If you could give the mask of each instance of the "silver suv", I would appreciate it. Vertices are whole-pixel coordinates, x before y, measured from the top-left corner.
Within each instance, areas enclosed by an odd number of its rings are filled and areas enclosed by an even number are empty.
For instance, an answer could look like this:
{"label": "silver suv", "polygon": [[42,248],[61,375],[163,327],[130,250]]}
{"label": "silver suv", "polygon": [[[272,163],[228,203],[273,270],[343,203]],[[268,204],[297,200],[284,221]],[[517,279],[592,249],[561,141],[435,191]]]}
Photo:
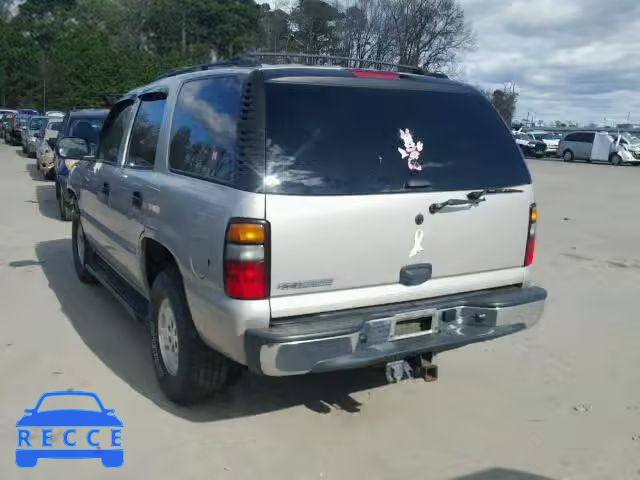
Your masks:
{"label": "silver suv", "polygon": [[[74,265],[81,281],[104,283],[136,317],[148,320],[155,372],[166,395],[177,403],[191,403],[225,386],[245,364],[254,373],[279,376],[383,365],[390,382],[418,375],[430,380],[436,375],[433,354],[519,332],[540,319],[547,295],[544,289],[529,285],[537,216],[530,174],[508,129],[487,100],[474,89],[437,75],[332,67],[264,64],[254,56],[231,62],[194,67],[171,72],[119,100],[106,117],[96,153],[81,138],[60,138],[56,148],[58,157],[80,159],[71,173],[68,192],[75,207],[72,238]],[[459,130],[459,118],[465,118],[474,128]]]}

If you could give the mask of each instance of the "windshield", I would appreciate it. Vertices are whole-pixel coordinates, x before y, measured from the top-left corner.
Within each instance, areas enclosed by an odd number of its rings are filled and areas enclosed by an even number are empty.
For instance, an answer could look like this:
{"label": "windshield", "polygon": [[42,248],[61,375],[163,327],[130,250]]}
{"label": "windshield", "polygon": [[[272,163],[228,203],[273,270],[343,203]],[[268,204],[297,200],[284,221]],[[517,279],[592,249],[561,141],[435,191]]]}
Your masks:
{"label": "windshield", "polygon": [[538,140],[554,140],[559,139],[557,138],[559,137],[554,134],[550,133],[537,133],[532,135]]}
{"label": "windshield", "polygon": [[[282,84],[268,84],[266,91],[267,167],[265,181],[266,190],[271,193],[317,195],[370,194],[405,191],[405,185],[411,181],[428,182],[434,191],[446,191],[510,186],[530,183],[530,177],[512,137],[495,111],[482,96],[468,93]],[[460,129],[460,118],[472,127]]]}

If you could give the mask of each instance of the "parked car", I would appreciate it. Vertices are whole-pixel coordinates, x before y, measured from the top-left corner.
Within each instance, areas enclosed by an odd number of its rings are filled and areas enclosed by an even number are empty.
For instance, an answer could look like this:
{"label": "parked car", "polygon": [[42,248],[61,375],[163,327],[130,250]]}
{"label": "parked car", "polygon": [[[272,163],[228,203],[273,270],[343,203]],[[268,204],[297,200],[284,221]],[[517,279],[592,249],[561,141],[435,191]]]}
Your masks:
{"label": "parked car", "polygon": [[14,119],[7,132],[5,139],[6,143],[13,145],[22,145],[22,138],[27,128],[29,119],[33,116],[25,113],[18,113]]}
{"label": "parked car", "polygon": [[[58,140],[67,137],[77,137],[85,140],[92,152],[98,141],[99,133],[108,111],[103,109],[83,109],[81,110],[72,110],[65,115],[63,122],[58,135]],[[56,194],[61,220],[67,221],[71,220],[71,205],[67,193],[67,182],[69,173],[75,164],[75,160],[56,155],[57,148],[54,152],[54,157],[56,188]]]}
{"label": "parked car", "polygon": [[55,117],[49,119],[43,137],[38,146],[36,154],[38,170],[42,173],[45,178],[51,180],[55,178],[54,150],[57,137],[62,126],[63,120]]}
{"label": "parked car", "polygon": [[[154,83],[131,92],[115,104],[104,123],[96,156],[83,139],[61,138],[56,146],[61,157],[80,159],[70,176],[69,195],[73,203],[73,262],[81,282],[106,284],[134,316],[149,320],[155,373],[166,396],[178,403],[190,403],[226,386],[241,363],[256,373],[279,376],[383,365],[390,382],[411,374],[434,377],[433,354],[521,331],[540,319],[547,291],[529,284],[537,216],[530,174],[512,137],[492,105],[477,90],[445,78],[393,72],[285,65],[264,68],[258,62],[235,66],[211,65],[171,72]],[[460,117],[474,125],[473,129],[459,129]]]}
{"label": "parked car", "polygon": [[9,119],[14,117],[17,111],[13,110],[0,110],[0,138],[5,138],[5,132],[9,123]]}
{"label": "parked car", "polygon": [[540,158],[544,157],[547,148],[544,142],[535,138],[531,133],[516,132],[514,136],[515,141],[525,157],[535,157]]}
{"label": "parked car", "polygon": [[614,165],[620,166],[626,163],[640,163],[640,153],[637,157],[634,151],[628,148],[630,144],[625,144],[620,135],[613,136],[607,132],[580,131],[571,133],[565,136],[558,146],[557,156],[562,157],[564,161],[569,162],[576,160],[585,160],[589,162],[595,161],[608,162]]}
{"label": "parked car", "polygon": [[3,122],[3,137],[6,144],[11,144],[11,136],[16,117],[16,114],[13,115],[9,114],[5,114]]}
{"label": "parked car", "polygon": [[534,131],[530,132],[531,136],[536,140],[544,142],[546,147],[545,154],[548,155],[555,155],[560,141],[562,137],[560,134],[550,132],[542,131]]}
{"label": "parked car", "polygon": [[26,108],[28,109],[21,109],[20,108],[19,113],[31,116],[38,116],[43,114],[39,111],[40,110]]}
{"label": "parked car", "polygon": [[38,145],[44,136],[44,132],[48,121],[48,117],[39,116],[35,116],[30,118],[26,133],[23,137],[23,141],[24,151],[27,155],[29,157],[35,158]]}

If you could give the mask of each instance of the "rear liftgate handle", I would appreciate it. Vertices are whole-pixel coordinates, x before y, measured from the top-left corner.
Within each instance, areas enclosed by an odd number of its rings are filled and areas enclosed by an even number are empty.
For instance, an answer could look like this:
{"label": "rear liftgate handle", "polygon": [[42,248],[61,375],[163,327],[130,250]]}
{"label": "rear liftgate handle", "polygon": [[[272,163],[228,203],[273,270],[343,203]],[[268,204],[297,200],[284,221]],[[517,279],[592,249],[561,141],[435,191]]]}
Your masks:
{"label": "rear liftgate handle", "polygon": [[428,263],[418,264],[405,266],[400,270],[399,283],[406,286],[413,286],[421,284],[429,280],[432,276],[432,264]]}

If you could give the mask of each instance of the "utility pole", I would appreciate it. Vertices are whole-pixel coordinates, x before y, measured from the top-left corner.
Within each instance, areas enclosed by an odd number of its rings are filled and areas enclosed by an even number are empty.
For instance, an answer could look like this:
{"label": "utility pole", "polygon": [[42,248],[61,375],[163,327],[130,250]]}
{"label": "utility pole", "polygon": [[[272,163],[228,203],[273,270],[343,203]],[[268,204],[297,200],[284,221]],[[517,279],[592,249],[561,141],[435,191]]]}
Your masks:
{"label": "utility pole", "polygon": [[42,101],[43,105],[43,114],[46,114],[47,103],[46,99],[47,91],[47,85],[46,78],[47,74],[46,61],[46,53],[43,48],[42,53],[42,68],[43,90],[43,97]]}

